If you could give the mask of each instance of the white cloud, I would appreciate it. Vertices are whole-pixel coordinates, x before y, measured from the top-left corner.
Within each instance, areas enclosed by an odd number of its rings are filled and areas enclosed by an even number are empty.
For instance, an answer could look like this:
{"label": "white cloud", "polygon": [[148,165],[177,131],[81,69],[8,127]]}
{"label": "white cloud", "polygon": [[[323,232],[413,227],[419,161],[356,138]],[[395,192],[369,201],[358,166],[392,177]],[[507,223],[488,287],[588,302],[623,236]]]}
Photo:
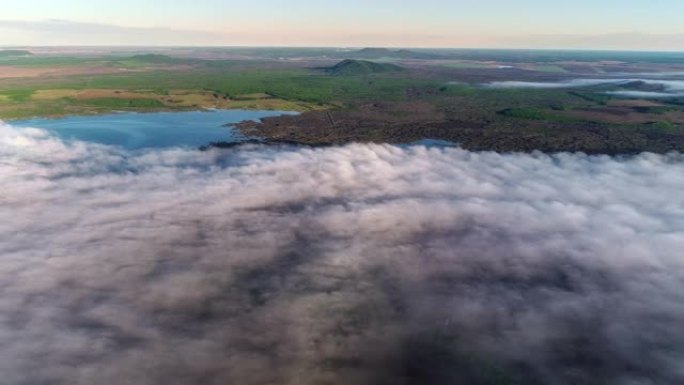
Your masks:
{"label": "white cloud", "polygon": [[203,153],[176,149],[136,153],[83,143],[65,144],[38,130],[21,131],[0,124],[0,317],[0,372],[8,383],[186,384],[191,383],[451,383],[486,384],[496,375],[528,384],[604,383],[609,384],[680,383],[683,379],[684,337],[681,333],[684,231],[684,158],[645,154],[628,159],[604,156],[476,153],[455,149],[400,148],[387,145],[354,145],[330,148],[252,147]]}
{"label": "white cloud", "polygon": [[595,86],[602,85],[617,85],[629,82],[629,80],[621,79],[572,79],[570,80],[564,80],[552,82],[539,82],[517,81],[500,81],[484,84],[484,86],[491,88],[539,88],[543,89],[546,88],[550,89],[559,88],[574,88]]}

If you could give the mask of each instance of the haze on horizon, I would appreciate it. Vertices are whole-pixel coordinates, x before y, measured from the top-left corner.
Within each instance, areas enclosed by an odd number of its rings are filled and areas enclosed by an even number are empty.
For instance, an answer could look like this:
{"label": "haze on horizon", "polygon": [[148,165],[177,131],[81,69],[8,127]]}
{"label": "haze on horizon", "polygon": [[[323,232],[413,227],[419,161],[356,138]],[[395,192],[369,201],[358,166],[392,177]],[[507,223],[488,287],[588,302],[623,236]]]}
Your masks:
{"label": "haze on horizon", "polygon": [[621,0],[554,2],[539,0],[464,0],[447,2],[439,0],[404,0],[400,5],[390,0],[367,1],[355,0],[343,2],[304,0],[264,0],[256,2],[208,0],[171,3],[159,0],[136,1],[70,0],[55,1],[41,0],[25,0],[4,8],[0,20],[0,46],[104,45],[143,46],[195,45],[216,46],[352,46],[496,48],[611,49],[638,50],[684,50],[684,28],[679,20],[684,11],[684,2],[673,0]]}

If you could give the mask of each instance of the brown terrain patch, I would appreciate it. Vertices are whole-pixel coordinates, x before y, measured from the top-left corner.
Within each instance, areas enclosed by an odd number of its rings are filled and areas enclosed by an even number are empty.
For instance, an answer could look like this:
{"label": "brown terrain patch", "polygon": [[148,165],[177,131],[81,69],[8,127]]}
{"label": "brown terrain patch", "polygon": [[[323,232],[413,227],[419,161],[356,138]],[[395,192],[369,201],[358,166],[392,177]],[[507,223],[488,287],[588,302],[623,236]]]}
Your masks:
{"label": "brown terrain patch", "polygon": [[18,66],[0,66],[0,79],[21,78],[32,78],[44,76],[59,76],[82,75],[93,75],[119,73],[130,71],[125,69],[110,66],[100,65],[93,65],[93,66],[43,67],[38,68]]}
{"label": "brown terrain patch", "polygon": [[263,119],[261,123],[249,122],[240,123],[240,128],[247,134],[264,136],[271,139],[316,144],[346,143],[356,141],[386,141],[385,132],[394,132],[401,142],[404,138],[409,141],[420,139],[416,132],[427,125],[443,123],[446,118],[444,113],[431,104],[422,102],[412,102],[394,103],[379,102],[359,106],[352,110],[332,110],[307,112],[300,115],[275,117]]}
{"label": "brown terrain patch", "polygon": [[[578,111],[578,113],[592,114],[591,119],[620,119],[620,124],[609,124],[591,120],[551,121],[481,117],[449,112],[439,107],[417,101],[396,103],[384,102],[370,103],[350,108],[307,112],[294,116],[267,117],[259,122],[245,121],[236,126],[246,135],[260,137],[270,143],[293,143],[320,146],[360,142],[409,143],[426,138],[447,140],[456,143],[467,149],[477,151],[542,151],[547,152],[570,151],[581,151],[592,154],[631,154],[646,151],[661,153],[684,150],[684,131],[674,127],[670,130],[653,130],[651,123],[680,119],[684,118],[684,112],[652,113],[646,116],[628,108],[605,108],[597,111]],[[625,114],[631,119],[642,121],[653,119],[642,126],[632,125],[628,130],[624,121]]]}
{"label": "brown terrain patch", "polygon": [[0,66],[0,78],[13,78],[32,77],[36,77],[47,73],[48,69],[44,68],[31,68],[8,66]]}
{"label": "brown terrain patch", "polygon": [[75,96],[76,99],[81,100],[103,98],[110,98],[133,99],[148,99],[155,96],[155,95],[136,92],[132,92],[124,90],[98,89],[89,89],[77,93]]}
{"label": "brown terrain patch", "polygon": [[565,116],[590,121],[615,124],[644,124],[658,122],[684,123],[684,111],[673,111],[662,113],[656,113],[640,112],[628,107],[619,107],[614,107],[590,108],[577,109],[570,111],[563,112],[562,115]]}
{"label": "brown terrain patch", "polygon": [[663,104],[651,100],[637,99],[614,99],[609,101],[608,101],[607,105],[611,107],[656,107],[663,106]]}
{"label": "brown terrain patch", "polygon": [[81,75],[100,75],[121,73],[134,72],[143,72],[153,70],[183,71],[193,69],[193,65],[177,65],[151,66],[132,69],[103,64],[98,65],[41,67],[37,68],[33,67],[16,66],[0,65],[0,79],[25,78],[32,78],[45,76],[50,77]]}

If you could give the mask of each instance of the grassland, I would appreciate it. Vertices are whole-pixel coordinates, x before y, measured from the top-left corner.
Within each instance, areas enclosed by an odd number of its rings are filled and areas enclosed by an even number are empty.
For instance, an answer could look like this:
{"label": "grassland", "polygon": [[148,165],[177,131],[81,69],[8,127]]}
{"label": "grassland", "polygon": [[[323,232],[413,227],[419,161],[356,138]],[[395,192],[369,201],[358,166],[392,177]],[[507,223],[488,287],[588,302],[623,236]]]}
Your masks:
{"label": "grassland", "polygon": [[297,68],[260,68],[244,70],[231,61],[193,61],[160,57],[156,55],[143,55],[130,58],[115,58],[108,60],[80,60],[65,58],[36,59],[32,64],[22,59],[12,63],[35,67],[71,65],[83,66],[85,62],[105,68],[122,68],[131,70],[112,73],[62,75],[0,80],[0,119],[13,119],[34,116],[58,116],[68,114],[87,114],[119,110],[148,110],[214,108],[244,108],[307,111],[335,107],[351,100],[399,100],[406,88],[418,84],[425,84],[431,82],[426,80],[405,79],[398,76],[331,76],[322,70]]}

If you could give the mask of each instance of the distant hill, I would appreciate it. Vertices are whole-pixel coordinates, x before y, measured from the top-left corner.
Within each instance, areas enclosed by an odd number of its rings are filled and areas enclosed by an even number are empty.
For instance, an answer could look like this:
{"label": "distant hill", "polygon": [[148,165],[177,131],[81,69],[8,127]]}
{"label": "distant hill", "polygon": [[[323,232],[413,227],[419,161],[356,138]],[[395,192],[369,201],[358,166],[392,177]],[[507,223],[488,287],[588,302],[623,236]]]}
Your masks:
{"label": "distant hill", "polygon": [[117,63],[120,65],[132,68],[141,67],[153,67],[155,66],[160,67],[177,65],[198,64],[204,62],[199,59],[195,59],[169,56],[161,54],[138,54],[136,55],[117,58]]}
{"label": "distant hill", "polygon": [[640,80],[633,81],[620,85],[619,88],[620,88],[632,91],[653,92],[666,92],[667,88],[664,84],[660,83],[650,83]]}
{"label": "distant hill", "polygon": [[402,67],[393,64],[385,63],[379,63],[362,60],[355,60],[347,59],[340,62],[333,66],[326,69],[327,72],[333,75],[365,75],[379,73],[396,72],[403,71]]}
{"label": "distant hill", "polygon": [[354,58],[386,58],[409,59],[421,59],[425,60],[430,59],[435,59],[444,58],[440,55],[431,53],[414,51],[406,49],[392,50],[385,48],[364,48],[351,53]]}
{"label": "distant hill", "polygon": [[0,50],[0,58],[13,57],[19,57],[30,56],[34,55],[29,51],[25,50]]}
{"label": "distant hill", "polygon": [[424,60],[445,58],[444,56],[436,54],[430,53],[420,52],[409,50],[403,49],[393,52],[398,57],[408,59],[424,59]]}
{"label": "distant hill", "polygon": [[364,48],[354,52],[355,56],[376,57],[382,57],[387,56],[392,54],[392,51],[388,49],[384,48]]}

